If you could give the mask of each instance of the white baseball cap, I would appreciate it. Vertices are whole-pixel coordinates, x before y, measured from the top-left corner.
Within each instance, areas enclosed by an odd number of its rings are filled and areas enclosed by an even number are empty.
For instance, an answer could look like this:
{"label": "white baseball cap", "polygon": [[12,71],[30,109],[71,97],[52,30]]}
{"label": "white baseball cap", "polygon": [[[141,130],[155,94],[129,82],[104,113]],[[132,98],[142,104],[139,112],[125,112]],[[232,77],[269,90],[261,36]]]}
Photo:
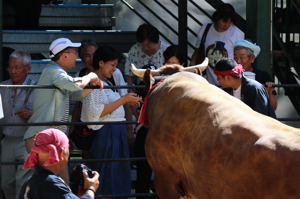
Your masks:
{"label": "white baseball cap", "polygon": [[51,44],[49,48],[50,54],[50,58],[52,58],[57,54],[63,50],[69,47],[80,47],[81,45],[81,43],[72,43],[70,39],[66,38],[59,38],[55,40],[51,43]]}

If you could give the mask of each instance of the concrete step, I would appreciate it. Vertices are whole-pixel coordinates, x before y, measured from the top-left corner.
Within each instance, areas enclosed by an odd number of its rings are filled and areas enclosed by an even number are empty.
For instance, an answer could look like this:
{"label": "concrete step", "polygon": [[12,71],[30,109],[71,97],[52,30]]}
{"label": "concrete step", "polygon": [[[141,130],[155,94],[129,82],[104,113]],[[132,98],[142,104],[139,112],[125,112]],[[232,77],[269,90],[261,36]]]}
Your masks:
{"label": "concrete step", "polygon": [[103,30],[95,31],[35,31],[27,30],[23,31],[15,30],[2,30],[3,38],[3,46],[9,47],[14,49],[23,50],[27,51],[32,54],[37,54],[41,53],[49,56],[49,51],[48,49],[51,42],[56,39],[62,37],[66,37],[70,39],[74,42],[79,42],[83,40],[93,40],[100,45],[109,45],[117,49],[120,53],[128,52],[131,46],[136,42],[135,33],[134,31]]}
{"label": "concrete step", "polygon": [[56,5],[43,5],[42,8],[41,15],[39,20],[39,24],[42,29],[46,28],[65,29],[108,29],[112,29],[115,25],[114,8],[114,4],[60,4]]}

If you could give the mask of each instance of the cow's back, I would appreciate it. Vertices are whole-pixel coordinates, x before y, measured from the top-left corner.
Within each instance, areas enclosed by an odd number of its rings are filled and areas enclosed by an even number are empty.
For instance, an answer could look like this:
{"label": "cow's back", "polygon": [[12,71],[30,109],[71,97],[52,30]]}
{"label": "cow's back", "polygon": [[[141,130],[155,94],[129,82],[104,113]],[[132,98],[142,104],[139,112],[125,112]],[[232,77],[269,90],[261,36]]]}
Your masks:
{"label": "cow's back", "polygon": [[260,198],[295,198],[300,197],[300,138],[298,130],[282,124],[273,119],[252,111],[248,106],[219,89],[209,84],[202,77],[189,73],[182,73],[173,75],[165,80],[151,95],[149,99],[146,116],[150,126],[146,147],[147,158],[155,173],[158,192],[161,198],[179,198],[179,195],[189,195],[195,198],[224,198],[228,199],[243,198],[249,199]]}

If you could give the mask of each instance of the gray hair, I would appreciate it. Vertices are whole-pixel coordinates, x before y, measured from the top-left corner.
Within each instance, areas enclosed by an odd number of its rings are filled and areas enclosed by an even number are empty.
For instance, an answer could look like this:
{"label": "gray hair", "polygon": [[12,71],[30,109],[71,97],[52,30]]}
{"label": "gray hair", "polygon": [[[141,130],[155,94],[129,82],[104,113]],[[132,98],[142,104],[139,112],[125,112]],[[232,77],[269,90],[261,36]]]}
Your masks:
{"label": "gray hair", "polygon": [[247,50],[249,56],[254,56],[255,57],[253,50],[252,50],[249,48],[242,46],[236,46],[235,45],[234,50],[239,50],[243,49]]}
{"label": "gray hair", "polygon": [[26,66],[31,64],[31,58],[30,54],[24,51],[18,50],[13,51],[10,55],[9,58],[16,58],[22,60],[22,61],[25,67]]}

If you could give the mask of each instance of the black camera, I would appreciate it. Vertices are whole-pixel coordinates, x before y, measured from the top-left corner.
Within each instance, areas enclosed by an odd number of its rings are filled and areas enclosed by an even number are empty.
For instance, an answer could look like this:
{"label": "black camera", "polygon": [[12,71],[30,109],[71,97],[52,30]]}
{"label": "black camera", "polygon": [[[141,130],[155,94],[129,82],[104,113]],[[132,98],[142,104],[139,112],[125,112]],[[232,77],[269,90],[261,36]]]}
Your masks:
{"label": "black camera", "polygon": [[78,194],[78,190],[79,186],[80,186],[84,187],[84,182],[83,173],[84,171],[87,172],[89,177],[92,178],[94,176],[91,169],[86,166],[87,165],[81,164],[77,164],[73,169],[70,176],[70,185],[71,189],[74,194]]}

